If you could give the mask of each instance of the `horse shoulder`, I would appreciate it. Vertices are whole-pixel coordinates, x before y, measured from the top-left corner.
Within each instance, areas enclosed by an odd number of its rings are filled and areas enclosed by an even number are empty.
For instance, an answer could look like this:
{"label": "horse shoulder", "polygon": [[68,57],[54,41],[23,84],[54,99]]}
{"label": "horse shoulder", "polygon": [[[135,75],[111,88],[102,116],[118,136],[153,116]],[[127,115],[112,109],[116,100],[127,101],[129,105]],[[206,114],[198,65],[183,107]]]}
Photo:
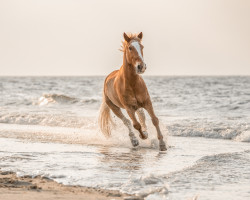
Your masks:
{"label": "horse shoulder", "polygon": [[106,84],[115,78],[118,72],[118,70],[114,70],[116,71],[111,72],[106,78],[104,82],[106,83],[104,84]]}
{"label": "horse shoulder", "polygon": [[117,81],[118,71],[120,70],[116,70],[112,72],[106,77],[104,87],[104,92],[105,94],[112,103],[119,107],[122,107],[120,100],[119,102],[119,98],[118,96],[116,87],[117,85]]}

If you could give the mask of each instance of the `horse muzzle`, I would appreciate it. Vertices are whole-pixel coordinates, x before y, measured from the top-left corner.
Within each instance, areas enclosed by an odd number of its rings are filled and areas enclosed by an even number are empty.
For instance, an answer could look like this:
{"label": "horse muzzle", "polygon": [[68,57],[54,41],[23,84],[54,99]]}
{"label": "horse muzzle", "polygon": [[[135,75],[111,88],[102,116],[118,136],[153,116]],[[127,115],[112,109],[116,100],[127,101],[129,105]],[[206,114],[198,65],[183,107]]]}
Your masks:
{"label": "horse muzzle", "polygon": [[142,63],[142,64],[137,65],[136,70],[137,74],[143,74],[145,72],[146,68],[146,64]]}

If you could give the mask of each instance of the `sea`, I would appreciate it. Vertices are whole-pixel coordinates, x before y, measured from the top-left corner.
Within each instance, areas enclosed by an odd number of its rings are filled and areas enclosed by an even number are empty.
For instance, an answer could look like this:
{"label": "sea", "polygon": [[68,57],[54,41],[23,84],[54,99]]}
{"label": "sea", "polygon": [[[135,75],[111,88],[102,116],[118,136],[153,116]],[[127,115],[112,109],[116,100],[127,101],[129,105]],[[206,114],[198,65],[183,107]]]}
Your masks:
{"label": "sea", "polygon": [[127,129],[118,118],[111,114],[116,124],[112,131],[111,138],[105,138],[98,128],[98,116],[102,98],[104,76],[96,76],[82,77],[0,77],[0,171],[15,171],[18,176],[29,175],[34,177],[38,175],[45,176],[65,185],[77,185],[99,189],[116,190],[146,199],[189,200],[232,200],[250,200],[250,76],[143,76],[149,91],[155,112],[159,119],[161,129],[168,147],[167,152],[160,152],[156,135],[156,131],[148,115],[146,115],[149,135],[148,140],[140,140],[139,135],[135,130],[136,136],[140,142],[139,147],[133,148],[130,142]]}

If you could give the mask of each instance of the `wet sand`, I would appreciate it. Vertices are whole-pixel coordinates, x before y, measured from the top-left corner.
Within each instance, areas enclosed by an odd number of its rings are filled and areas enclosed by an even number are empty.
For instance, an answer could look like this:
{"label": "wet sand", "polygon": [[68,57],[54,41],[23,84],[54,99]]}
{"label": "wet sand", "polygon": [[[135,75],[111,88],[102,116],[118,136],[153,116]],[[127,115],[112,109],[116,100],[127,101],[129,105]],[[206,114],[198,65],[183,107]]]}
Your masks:
{"label": "wet sand", "polygon": [[92,188],[83,187],[79,186],[66,186],[58,183],[50,179],[39,176],[33,178],[30,176],[17,177],[14,172],[0,172],[0,199],[9,200],[17,200],[15,199],[24,200],[28,199],[45,200],[60,199],[64,200],[68,199],[81,200],[85,199],[92,200],[107,200],[134,199],[138,199],[140,198],[133,197],[126,194],[123,194],[117,191],[103,190],[100,189],[96,190]]}

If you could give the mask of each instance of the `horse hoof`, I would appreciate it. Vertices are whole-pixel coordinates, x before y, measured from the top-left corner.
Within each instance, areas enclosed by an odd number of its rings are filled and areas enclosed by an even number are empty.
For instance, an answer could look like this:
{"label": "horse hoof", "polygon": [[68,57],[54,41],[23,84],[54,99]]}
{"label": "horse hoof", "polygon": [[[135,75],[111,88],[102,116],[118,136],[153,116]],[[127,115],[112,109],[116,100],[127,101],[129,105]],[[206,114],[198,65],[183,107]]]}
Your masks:
{"label": "horse hoof", "polygon": [[144,140],[148,138],[148,133],[145,131],[143,131],[142,134],[139,134],[140,138]]}
{"label": "horse hoof", "polygon": [[139,140],[138,142],[137,138],[133,137],[135,138],[131,138],[131,142],[133,147],[135,147],[139,145]]}
{"label": "horse hoof", "polygon": [[164,142],[162,142],[161,144],[160,142],[159,149],[161,151],[166,151],[167,149],[167,148]]}

